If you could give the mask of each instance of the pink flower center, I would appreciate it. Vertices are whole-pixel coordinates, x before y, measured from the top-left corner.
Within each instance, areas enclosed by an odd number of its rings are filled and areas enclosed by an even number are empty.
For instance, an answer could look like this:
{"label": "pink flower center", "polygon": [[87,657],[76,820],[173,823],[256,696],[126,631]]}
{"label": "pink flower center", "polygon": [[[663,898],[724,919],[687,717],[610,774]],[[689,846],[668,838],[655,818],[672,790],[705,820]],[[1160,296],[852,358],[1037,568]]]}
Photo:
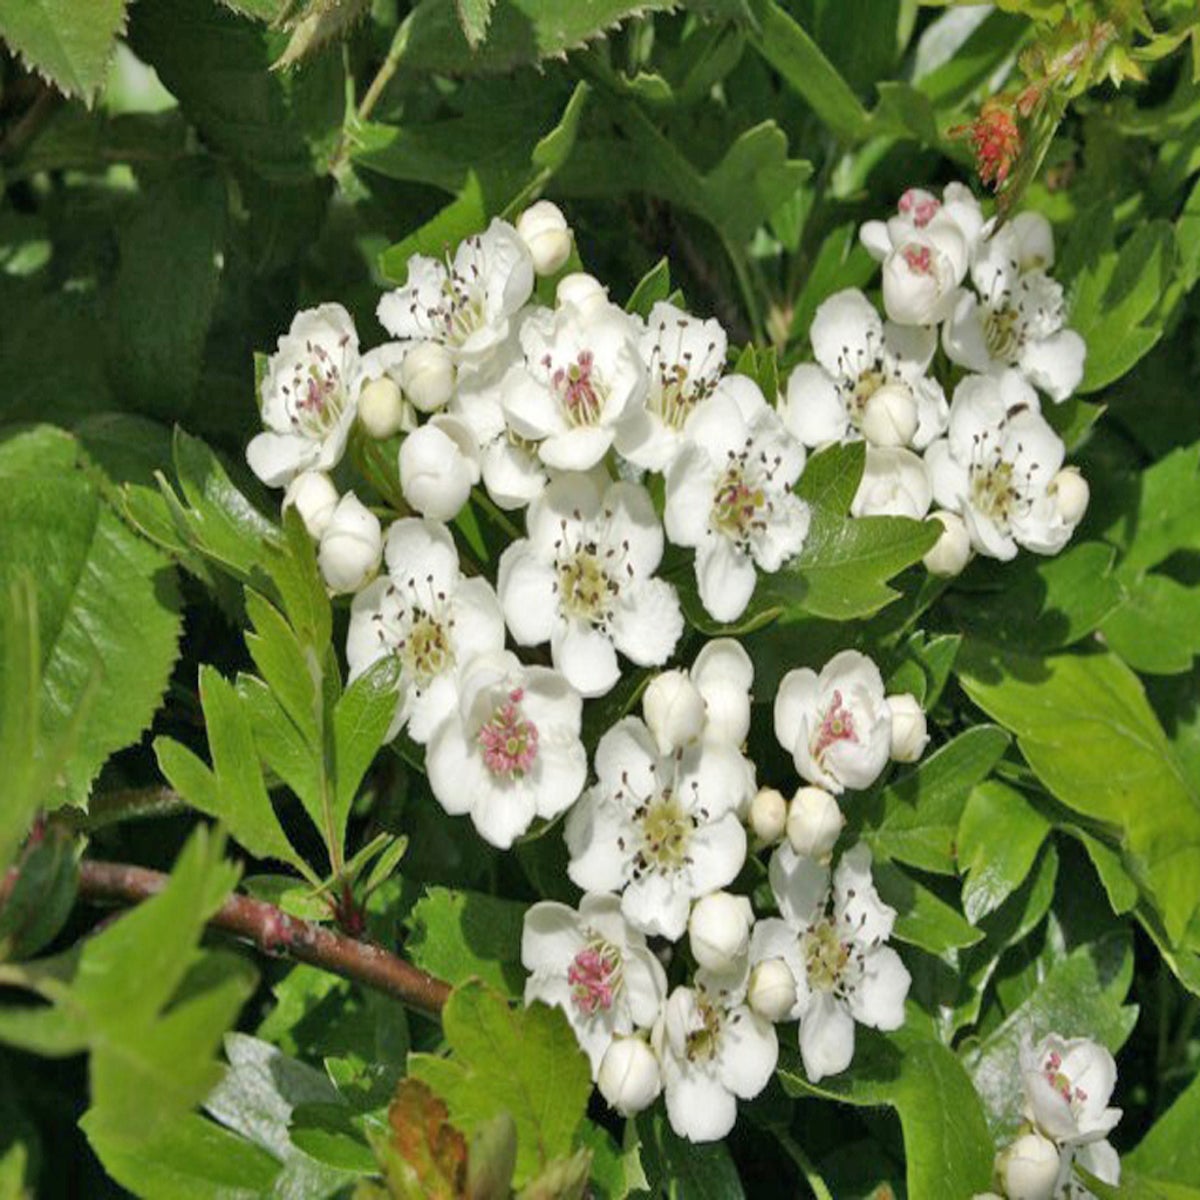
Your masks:
{"label": "pink flower center", "polygon": [[814,759],[819,759],[831,745],[841,741],[857,742],[858,738],[855,730],[853,713],[844,705],[841,690],[835,690],[830,704],[812,740],[811,754]]}
{"label": "pink flower center", "polygon": [[1069,1103],[1084,1103],[1087,1099],[1087,1094],[1083,1089],[1073,1086],[1069,1077],[1061,1071],[1062,1061],[1061,1056],[1056,1052],[1051,1052],[1046,1058],[1043,1068],[1043,1072],[1050,1085]]}
{"label": "pink flower center", "polygon": [[919,228],[923,228],[930,222],[941,207],[940,202],[935,198],[917,189],[908,189],[901,196],[898,207],[901,213],[911,216],[915,225]]}
{"label": "pink flower center", "polygon": [[536,725],[524,718],[519,706],[523,696],[523,690],[518,688],[509,693],[508,700],[497,708],[490,719],[479,731],[478,740],[485,765],[493,775],[520,778],[531,768],[538,754],[538,732]]}
{"label": "pink flower center", "polygon": [[902,249],[901,253],[908,266],[914,273],[927,275],[932,273],[933,267],[931,250],[928,246],[908,244]]}
{"label": "pink flower center", "polygon": [[577,954],[568,970],[568,981],[572,986],[573,1002],[583,1014],[590,1016],[599,1011],[608,1011],[612,1006],[620,980],[619,966],[620,960],[619,952],[615,948],[604,943],[588,945]]}
{"label": "pink flower center", "polygon": [[[580,352],[575,362],[553,370],[551,377],[552,384],[574,425],[593,425],[598,421],[603,405],[597,389],[597,381],[593,379],[594,355],[590,350]],[[552,365],[550,357],[546,356],[542,363],[549,369]]]}

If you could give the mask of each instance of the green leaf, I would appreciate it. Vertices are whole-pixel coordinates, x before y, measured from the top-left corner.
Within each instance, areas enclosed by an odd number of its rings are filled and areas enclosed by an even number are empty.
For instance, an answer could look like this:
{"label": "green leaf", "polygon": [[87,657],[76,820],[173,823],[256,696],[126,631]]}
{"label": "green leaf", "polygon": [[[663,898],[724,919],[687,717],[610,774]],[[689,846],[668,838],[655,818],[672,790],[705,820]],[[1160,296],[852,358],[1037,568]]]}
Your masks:
{"label": "green leaf", "polygon": [[922,761],[916,768],[892,782],[868,804],[862,837],[877,854],[933,873],[954,874],[957,870],[956,840],[962,813],[972,789],[990,773],[1009,745],[1008,735],[996,726],[980,725],[966,731]]}
{"label": "green leaf", "polygon": [[646,319],[655,303],[666,300],[671,290],[669,260],[664,257],[644,275],[632,292],[625,306],[626,311]]}
{"label": "green leaf", "polygon": [[1122,1166],[1135,1174],[1152,1180],[1192,1186],[1200,1189],[1200,1161],[1196,1153],[1196,1132],[1200,1124],[1200,1076],[1197,1076],[1164,1115],[1160,1117],[1131,1154],[1124,1156]]}
{"label": "green leaf", "polygon": [[[403,69],[451,74],[508,73],[517,67],[560,56],[602,36],[631,16],[675,8],[675,0],[575,0],[567,6],[556,0],[494,0],[486,40],[473,47],[459,17],[463,0],[453,6],[441,0],[424,0],[412,12],[400,61]],[[472,0],[472,7],[479,7],[479,0]]]}
{"label": "green leaf", "polygon": [[[94,778],[110,755],[134,742],[149,724],[165,690],[177,654],[180,623],[174,577],[160,552],[129,530],[108,505],[98,481],[86,472],[76,440],[59,431],[43,426],[0,442],[0,594],[5,594],[21,574],[36,578],[41,682],[40,729],[52,742],[71,732],[72,753],[42,802],[49,807],[86,803]],[[7,690],[7,671],[23,669],[6,647],[0,647],[0,681]],[[90,688],[95,690],[82,717],[76,710]]]}
{"label": "green leaf", "polygon": [[1054,796],[1070,808],[1117,831],[1127,866],[1161,917],[1172,944],[1200,945],[1200,798],[1175,761],[1168,742],[1135,675],[1112,654],[1042,658],[994,653],[968,639],[959,657],[960,680],[973,701],[1017,735],[1022,755]]}
{"label": "green leaf", "polygon": [[31,67],[50,80],[64,93],[83,97],[89,104],[104,81],[118,35],[124,30],[126,0],[91,0],[85,5],[69,0],[0,0],[0,35]]}
{"label": "green leaf", "polygon": [[950,952],[973,945],[983,940],[984,934],[972,926],[956,909],[892,864],[880,862],[874,866],[874,878],[881,899],[896,910],[897,916],[893,936],[898,940],[918,947],[936,956],[947,956]]}
{"label": "green leaf", "polygon": [[1121,507],[1120,516],[1104,534],[1122,550],[1120,569],[1127,578],[1148,571],[1180,550],[1200,551],[1200,512],[1191,500],[1200,484],[1200,442],[1172,451],[1139,475],[1133,483],[1135,492]]}
{"label": "green leaf", "polygon": [[509,1112],[517,1126],[518,1152],[514,1183],[517,1188],[533,1178],[554,1159],[569,1155],[591,1091],[590,1069],[562,1012],[539,1004],[513,1011],[501,995],[478,982],[469,982],[455,989],[442,1012],[443,1028],[452,1053],[448,1059],[422,1054],[410,1055],[410,1074],[426,1083],[446,1102],[453,1123],[469,1135],[500,1112]]}
{"label": "green leaf", "polygon": [[459,20],[468,43],[473,50],[478,48],[486,37],[492,13],[496,0],[456,0],[456,4]]}
{"label": "green leaf", "polygon": [[411,934],[405,946],[416,964],[435,976],[457,985],[474,976],[510,996],[519,996],[523,991],[525,972],[521,964],[521,940],[526,905],[479,893],[431,887],[414,907],[406,922]]}
{"label": "green leaf", "polygon": [[1200,653],[1200,588],[1188,587],[1165,575],[1152,573],[1126,583],[1124,599],[1107,617],[1101,627],[1106,642],[1111,650],[1137,671],[1149,674],[1179,674],[1190,670],[1195,656]]}
{"label": "green leaf", "polygon": [[1065,1036],[1088,1035],[1116,1052],[1124,1042],[1137,1019],[1137,1008],[1123,1004],[1132,977],[1133,958],[1127,933],[1117,933],[1078,948],[1054,964],[1033,994],[1014,1010],[993,1032],[963,1053],[963,1061],[982,1100],[993,1136],[1010,1136],[1020,1122],[1023,1093],[1019,1057],[1020,1042],[1027,1037],[1035,1042],[1052,1032]]}
{"label": "green leaf", "polygon": [[967,876],[962,893],[964,912],[973,925],[995,910],[1019,888],[1032,871],[1038,852],[1050,831],[1049,823],[1018,790],[998,780],[987,780],[972,791],[963,812],[956,839],[959,864]]}
{"label": "green leaf", "polygon": [[849,222],[836,228],[825,237],[805,278],[804,283],[794,304],[790,329],[790,339],[806,339],[817,309],[822,302],[837,291],[847,288],[865,286],[875,274],[878,266],[859,242],[857,222]]}
{"label": "green leaf", "polygon": [[638,1115],[636,1123],[646,1178],[655,1195],[668,1196],[673,1200],[744,1200],[745,1194],[737,1168],[725,1142],[693,1143],[675,1134],[660,1106],[656,1107]]}
{"label": "green leaf", "polygon": [[[120,262],[107,304],[105,326],[109,376],[115,393],[131,408],[168,417],[181,415],[191,407],[199,385],[205,345],[213,315],[222,268],[226,228],[227,184],[208,160],[189,159],[146,189],[144,200],[118,231]],[[162,304],[162,281],[170,277],[175,299],[169,306]]]}
{"label": "green leaf", "polygon": [[784,1087],[792,1096],[814,1095],[862,1107],[886,1105],[897,1110],[904,1138],[908,1195],[926,1200],[959,1200],[987,1189],[991,1176],[993,1151],[982,1107],[969,1077],[953,1053],[934,1039],[907,1027],[887,1036],[859,1028],[853,1064],[846,1072],[811,1085],[792,1051],[778,1071]]}
{"label": "green leaf", "polygon": [[811,107],[818,117],[843,141],[852,145],[864,140],[870,133],[870,117],[854,92],[800,25],[774,0],[751,0],[750,7],[757,26],[750,31],[751,42],[762,56]]}
{"label": "green leaf", "polygon": [[0,961],[29,958],[54,939],[66,923],[76,900],[78,884],[78,847],[74,838],[63,828],[51,825],[39,838],[32,839],[19,864],[19,871],[0,910]]}
{"label": "green leaf", "polygon": [[417,254],[442,258],[466,237],[483,229],[487,223],[488,210],[478,176],[473,170],[468,172],[466,183],[458,197],[435,216],[402,241],[385,249],[379,257],[379,271],[387,281],[402,285],[406,279],[410,257]]}

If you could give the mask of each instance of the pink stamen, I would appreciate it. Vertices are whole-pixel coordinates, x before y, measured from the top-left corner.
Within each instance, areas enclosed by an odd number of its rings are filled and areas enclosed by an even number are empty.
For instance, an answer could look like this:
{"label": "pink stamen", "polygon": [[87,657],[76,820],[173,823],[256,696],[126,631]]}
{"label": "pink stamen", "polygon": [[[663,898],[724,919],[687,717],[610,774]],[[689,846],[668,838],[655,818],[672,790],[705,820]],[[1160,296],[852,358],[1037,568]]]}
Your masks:
{"label": "pink stamen", "polygon": [[835,690],[830,704],[812,741],[811,752],[813,758],[819,759],[830,746],[839,741],[857,741],[852,712],[843,705],[843,699],[840,690]]}
{"label": "pink stamen", "polygon": [[567,367],[559,367],[552,374],[552,384],[577,423],[593,424],[600,412],[601,404],[592,377],[594,358],[592,351],[581,351],[575,363]]}
{"label": "pink stamen", "polygon": [[520,778],[530,769],[536,760],[538,748],[538,733],[536,725],[524,718],[519,707],[524,691],[519,688],[509,693],[508,701],[497,708],[490,719],[479,731],[478,740],[485,765],[493,775],[507,775],[513,778]]}
{"label": "pink stamen", "polygon": [[932,274],[932,258],[930,248],[926,246],[919,246],[910,244],[905,246],[901,252],[904,259],[911,270],[919,274]]}
{"label": "pink stamen", "polygon": [[914,223],[919,228],[924,228],[933,218],[942,206],[937,199],[918,189],[908,189],[901,196],[898,207],[901,213],[911,215]]}
{"label": "pink stamen", "polygon": [[615,953],[606,954],[593,947],[587,947],[578,953],[568,971],[568,982],[572,985],[574,1003],[584,1014],[590,1016],[598,1010],[609,1011],[614,1001],[617,981],[613,978],[618,966]]}

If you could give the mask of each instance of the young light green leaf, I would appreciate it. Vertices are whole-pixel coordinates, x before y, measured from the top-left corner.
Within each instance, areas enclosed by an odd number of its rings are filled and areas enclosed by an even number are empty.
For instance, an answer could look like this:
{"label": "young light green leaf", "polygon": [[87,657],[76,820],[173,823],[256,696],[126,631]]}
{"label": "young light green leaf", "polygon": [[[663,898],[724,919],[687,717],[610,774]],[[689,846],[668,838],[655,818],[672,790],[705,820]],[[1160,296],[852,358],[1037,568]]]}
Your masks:
{"label": "young light green leaf", "polygon": [[981,941],[985,935],[975,928],[954,908],[893,864],[878,861],[874,867],[873,875],[881,899],[897,911],[893,936],[898,940],[918,947],[936,956],[942,957]]}
{"label": "young light green leaf", "polygon": [[443,1028],[452,1052],[448,1059],[419,1053],[410,1056],[410,1073],[427,1084],[446,1102],[453,1123],[469,1135],[500,1112],[508,1111],[517,1126],[518,1150],[514,1184],[519,1187],[533,1178],[553,1160],[569,1155],[592,1089],[589,1067],[562,1012],[539,1004],[513,1011],[502,995],[475,981],[455,988],[443,1011]]}
{"label": "young light green leaf", "polygon": [[927,1200],[959,1200],[987,1189],[991,1177],[993,1150],[981,1104],[970,1079],[953,1053],[939,1042],[907,1026],[893,1034],[881,1035],[868,1030],[857,1031],[854,1061],[848,1070],[814,1085],[808,1082],[794,1050],[781,1055],[780,1078],[786,1091],[795,1096],[815,1095],[858,1106],[872,1107],[882,1104],[897,1110],[903,1132],[909,1195]]}
{"label": "young light green leaf", "polygon": [[473,50],[477,49],[486,37],[491,16],[496,0],[456,0],[459,21],[468,43]]}
{"label": "young light green leaf", "polygon": [[321,754],[322,728],[322,701],[320,672],[313,653],[302,647],[291,627],[281,614],[260,595],[247,588],[245,609],[254,629],[245,636],[247,648],[264,681],[298,730],[312,754]]}
{"label": "young light green leaf", "polygon": [[80,96],[90,104],[103,82],[119,35],[124,30],[126,0],[92,0],[84,5],[69,0],[0,0],[0,36],[35,70],[50,80],[64,93]]}
{"label": "young light green leaf", "polygon": [[1190,1186],[1200,1190],[1200,1160],[1196,1153],[1196,1132],[1200,1125],[1200,1077],[1196,1077],[1165,1113],[1160,1117],[1131,1154],[1124,1156],[1123,1166],[1136,1175],[1153,1181]]}
{"label": "young light green leaf", "polygon": [[627,312],[647,318],[654,304],[667,299],[671,289],[669,261],[664,257],[642,277],[627,301],[625,307]]}
{"label": "young light green leaf", "polygon": [[521,996],[526,974],[521,964],[521,940],[526,905],[480,893],[430,887],[414,907],[406,922],[411,932],[405,946],[416,964],[432,974],[457,986],[474,976],[510,996]]}

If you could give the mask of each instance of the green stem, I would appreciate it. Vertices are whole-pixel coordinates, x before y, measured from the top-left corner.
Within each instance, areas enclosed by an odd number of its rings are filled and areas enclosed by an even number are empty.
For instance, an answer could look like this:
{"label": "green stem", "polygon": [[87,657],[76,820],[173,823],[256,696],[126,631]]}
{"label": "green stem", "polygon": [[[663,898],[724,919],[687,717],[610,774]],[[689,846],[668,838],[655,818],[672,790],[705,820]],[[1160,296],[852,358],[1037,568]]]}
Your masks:
{"label": "green stem", "polygon": [[772,1130],[780,1143],[802,1172],[809,1188],[816,1200],[833,1200],[832,1194],[819,1173],[807,1155],[789,1133],[780,1129]]}

